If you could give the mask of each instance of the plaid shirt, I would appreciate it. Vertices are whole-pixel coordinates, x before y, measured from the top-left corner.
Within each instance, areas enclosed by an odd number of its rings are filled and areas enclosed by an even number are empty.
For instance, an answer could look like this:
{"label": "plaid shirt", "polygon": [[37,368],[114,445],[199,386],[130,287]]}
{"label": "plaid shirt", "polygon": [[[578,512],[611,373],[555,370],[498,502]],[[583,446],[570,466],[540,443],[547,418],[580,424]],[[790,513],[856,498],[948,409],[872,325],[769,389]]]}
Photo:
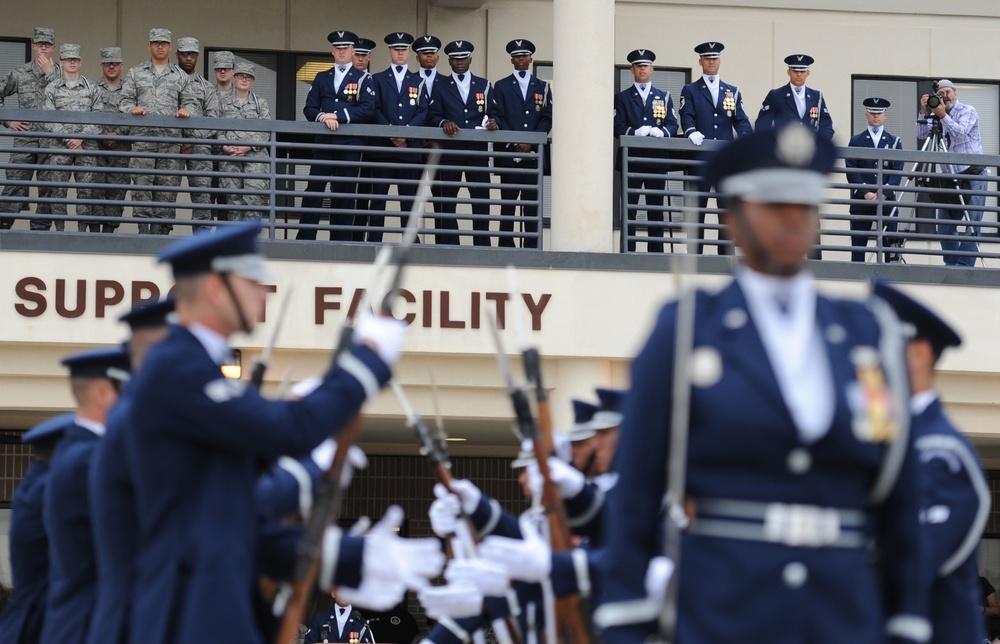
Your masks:
{"label": "plaid shirt", "polygon": [[[954,107],[945,116],[941,121],[945,144],[948,152],[962,154],[983,154],[980,134],[978,113],[974,107],[964,104],[956,100]],[[917,122],[916,129],[918,138],[925,139],[930,135],[930,123],[923,123]],[[968,169],[969,165],[942,166],[944,170],[953,173],[961,173]]]}

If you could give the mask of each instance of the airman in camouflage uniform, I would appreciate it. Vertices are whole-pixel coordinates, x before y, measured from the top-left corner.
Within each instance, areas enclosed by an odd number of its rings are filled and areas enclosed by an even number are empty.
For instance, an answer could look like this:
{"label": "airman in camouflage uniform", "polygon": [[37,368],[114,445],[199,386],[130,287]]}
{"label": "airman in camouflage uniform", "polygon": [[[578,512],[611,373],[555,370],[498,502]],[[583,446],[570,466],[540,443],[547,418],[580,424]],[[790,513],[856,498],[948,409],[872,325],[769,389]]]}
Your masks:
{"label": "airman in camouflage uniform", "polygon": [[[17,95],[17,106],[21,109],[41,109],[44,103],[44,91],[49,82],[62,76],[62,69],[51,60],[55,44],[54,30],[50,28],[34,28],[32,43],[33,61],[11,71],[0,86],[0,108],[4,107],[4,98]],[[15,221],[14,217],[4,215],[28,210],[28,184],[36,173],[32,170],[8,169],[5,176],[13,184],[4,186],[2,196],[20,200],[14,201],[0,201],[0,230],[10,228]],[[19,136],[13,139],[13,147],[24,149],[10,154],[10,164],[38,164],[44,161],[44,156],[37,153],[39,138]],[[40,131],[42,124],[10,121],[2,121],[3,125],[15,131]],[[48,229],[50,224],[31,221],[31,229]],[[47,204],[39,204],[35,211],[40,214],[51,212]],[[64,228],[61,221],[55,225],[58,230]]]}
{"label": "airman in camouflage uniform", "polygon": [[[263,209],[269,203],[266,195],[250,194],[251,191],[269,190],[269,182],[263,175],[269,171],[268,150],[264,147],[255,147],[251,145],[222,145],[222,152],[230,156],[230,160],[220,162],[220,171],[226,173],[241,173],[240,176],[220,178],[221,187],[231,191],[227,196],[227,203],[231,205],[254,206],[262,207],[261,211],[235,210],[228,213],[228,220],[259,220],[263,215]],[[255,66],[248,63],[240,63],[235,66],[234,93],[225,95],[223,105],[223,116],[227,119],[272,119],[266,100],[251,92],[255,79]],[[267,144],[269,136],[266,132],[229,130],[223,133],[223,139]],[[250,161],[255,158],[262,158],[262,161]]]}
{"label": "airman in camouflage uniform", "polygon": [[[45,163],[46,167],[38,172],[39,180],[47,182],[69,182],[71,175],[76,183],[92,183],[95,179],[96,156],[79,154],[78,151],[97,151],[97,143],[94,139],[74,138],[73,134],[99,134],[100,126],[91,124],[53,122],[44,124],[46,129],[51,132],[66,135],[66,138],[47,139],[49,148],[64,148],[66,152],[54,152],[48,155]],[[79,73],[82,65],[80,45],[64,44],[60,48],[60,64],[63,70],[63,76],[52,81],[46,88],[43,108],[47,110],[86,112],[94,111],[99,96],[96,83],[91,82]],[[67,215],[67,205],[65,201],[68,191],[68,187],[44,186],[39,189],[39,196],[64,200],[50,204],[52,215]],[[84,201],[77,204],[77,216],[86,217],[91,214],[91,205],[84,202],[94,198],[93,188],[77,187],[77,198]],[[81,219],[78,223],[78,231],[87,232],[88,224],[93,231],[100,232],[100,222]],[[45,230],[49,228],[50,221],[35,219],[33,223],[45,223]]]}
{"label": "airman in camouflage uniform", "polygon": [[[137,115],[156,115],[188,118],[197,107],[195,99],[187,94],[189,78],[183,70],[169,61],[172,38],[171,31],[161,28],[152,28],[149,33],[149,47],[151,59],[130,69],[122,83],[120,111]],[[171,191],[152,191],[157,186],[176,188],[180,186],[180,175],[173,174],[157,175],[133,174],[132,198],[134,202],[157,202],[166,205],[158,206],[138,205],[133,208],[135,217],[159,219],[161,223],[139,224],[139,234],[169,234],[173,226],[161,221],[176,218],[174,204],[178,193]],[[143,157],[142,153],[180,154],[181,144],[162,142],[133,142],[133,151],[137,154],[130,159],[129,167],[133,170],[181,170],[181,159]],[[181,128],[142,128],[132,126],[131,133],[137,136],[182,137]]]}
{"label": "airman in camouflage uniform", "polygon": [[[109,47],[100,49],[100,60],[102,71],[102,79],[98,81],[99,101],[100,111],[120,114],[120,104],[122,96],[121,87],[122,50],[118,47]],[[95,198],[112,201],[121,201],[122,205],[96,205],[91,208],[91,213],[106,218],[102,223],[102,232],[113,233],[120,224],[112,219],[121,218],[124,208],[124,198],[128,188],[107,188],[94,192]],[[97,173],[95,178],[98,183],[127,186],[131,180],[129,173],[108,171]],[[129,164],[129,156],[99,156],[97,160],[98,167],[112,169],[126,169]],[[105,140],[98,143],[100,148],[121,153],[131,151],[131,142]],[[102,133],[108,135],[126,135],[130,132],[128,126],[108,126]]]}
{"label": "airman in camouflage uniform", "polygon": [[[234,76],[235,55],[229,50],[220,50],[213,54],[213,66],[216,83],[216,90],[219,94],[224,110],[226,101],[230,98],[234,91],[233,74]],[[220,180],[216,173],[220,168],[220,162],[214,161],[213,166],[212,188],[220,188]],[[212,203],[221,204],[227,204],[226,195],[221,193],[211,193]],[[217,147],[212,149],[214,154],[221,154],[221,148]]]}
{"label": "airman in camouflage uniform", "polygon": [[[196,72],[199,55],[199,40],[189,37],[178,38],[177,55],[178,66],[189,76],[188,93],[196,99],[196,110],[191,110],[191,116],[217,118],[221,116],[222,109],[219,95],[213,84]],[[194,159],[185,159],[186,170],[198,174],[186,176],[190,188],[211,188],[212,160]],[[182,146],[182,153],[197,155],[209,155],[213,152],[211,144],[194,143]],[[185,130],[184,136],[196,139],[217,139],[217,131],[208,129]],[[190,200],[195,204],[211,204],[210,193],[192,191]],[[192,214],[194,220],[212,220],[212,211],[208,209],[193,209]]]}

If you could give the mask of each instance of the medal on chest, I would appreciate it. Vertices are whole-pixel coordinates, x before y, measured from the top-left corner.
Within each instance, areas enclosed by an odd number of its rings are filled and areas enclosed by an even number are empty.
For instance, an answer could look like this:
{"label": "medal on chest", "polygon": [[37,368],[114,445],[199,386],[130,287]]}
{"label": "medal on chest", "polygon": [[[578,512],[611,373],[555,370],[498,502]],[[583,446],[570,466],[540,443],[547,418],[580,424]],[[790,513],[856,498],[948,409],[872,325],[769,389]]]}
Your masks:
{"label": "medal on chest", "polygon": [[483,93],[476,93],[475,98],[478,112],[482,113],[485,109],[485,98]]}
{"label": "medal on chest", "polygon": [[850,352],[850,360],[854,364],[857,380],[848,387],[848,400],[853,412],[852,428],[856,437],[863,442],[881,443],[888,442],[895,438],[897,430],[891,393],[886,383],[884,373],[879,362],[879,352],[872,347],[857,347]]}
{"label": "medal on chest", "polygon": [[409,87],[408,90],[409,102],[411,106],[416,105],[417,100],[419,97],[419,89],[415,87]]}
{"label": "medal on chest", "polygon": [[347,101],[356,101],[358,93],[358,83],[349,83],[346,87],[344,91],[347,97]]}
{"label": "medal on chest", "polygon": [[534,99],[536,112],[540,112],[542,107],[544,104],[544,95],[537,93],[534,94]]}
{"label": "medal on chest", "polygon": [[814,107],[810,108],[810,118],[813,119],[819,119],[819,111],[818,107],[814,106]]}
{"label": "medal on chest", "polygon": [[651,107],[653,116],[656,120],[656,125],[661,125],[666,116],[666,105],[664,100],[659,98],[654,98]]}
{"label": "medal on chest", "polygon": [[730,90],[726,88],[723,103],[723,107],[726,111],[727,117],[731,117],[734,110],[736,106],[734,96]]}

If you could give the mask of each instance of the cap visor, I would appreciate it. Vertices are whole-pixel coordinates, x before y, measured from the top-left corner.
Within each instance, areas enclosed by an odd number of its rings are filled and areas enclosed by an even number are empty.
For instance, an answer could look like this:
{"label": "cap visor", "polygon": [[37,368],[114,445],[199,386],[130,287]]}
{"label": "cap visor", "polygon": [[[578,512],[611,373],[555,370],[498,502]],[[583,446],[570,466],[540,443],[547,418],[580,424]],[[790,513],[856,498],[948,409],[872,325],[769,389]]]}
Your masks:
{"label": "cap visor", "polygon": [[818,206],[822,201],[827,185],[825,176],[814,171],[802,169],[773,168],[753,171],[729,177],[721,182],[719,189],[723,194],[738,197],[744,200],[759,203],[785,203]]}

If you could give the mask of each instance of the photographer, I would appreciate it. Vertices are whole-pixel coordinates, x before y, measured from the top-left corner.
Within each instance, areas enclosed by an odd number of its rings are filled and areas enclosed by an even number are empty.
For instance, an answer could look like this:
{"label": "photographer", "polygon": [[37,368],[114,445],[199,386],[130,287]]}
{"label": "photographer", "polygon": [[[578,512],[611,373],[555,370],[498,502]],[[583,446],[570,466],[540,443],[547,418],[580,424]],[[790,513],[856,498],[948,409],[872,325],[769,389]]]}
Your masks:
{"label": "photographer", "polygon": [[[924,94],[921,98],[921,111],[915,128],[918,138],[927,139],[935,122],[940,124],[942,139],[949,152],[961,154],[983,154],[979,126],[979,115],[975,108],[957,101],[957,87],[949,80],[940,80],[935,85],[935,95]],[[967,213],[968,221],[964,233],[959,233],[957,223],[938,223],[938,234],[951,236],[961,239],[941,241],[944,263],[949,266],[974,266],[976,259],[974,255],[956,256],[950,254],[956,251],[979,252],[976,240],[960,238],[979,236],[985,198],[982,194],[962,195],[967,208],[950,210],[938,209],[936,218],[959,222]],[[968,175],[959,178],[961,188],[974,191],[985,191],[988,183],[980,177],[989,175],[989,170],[983,166],[955,165],[944,165],[941,170],[954,174]]]}

